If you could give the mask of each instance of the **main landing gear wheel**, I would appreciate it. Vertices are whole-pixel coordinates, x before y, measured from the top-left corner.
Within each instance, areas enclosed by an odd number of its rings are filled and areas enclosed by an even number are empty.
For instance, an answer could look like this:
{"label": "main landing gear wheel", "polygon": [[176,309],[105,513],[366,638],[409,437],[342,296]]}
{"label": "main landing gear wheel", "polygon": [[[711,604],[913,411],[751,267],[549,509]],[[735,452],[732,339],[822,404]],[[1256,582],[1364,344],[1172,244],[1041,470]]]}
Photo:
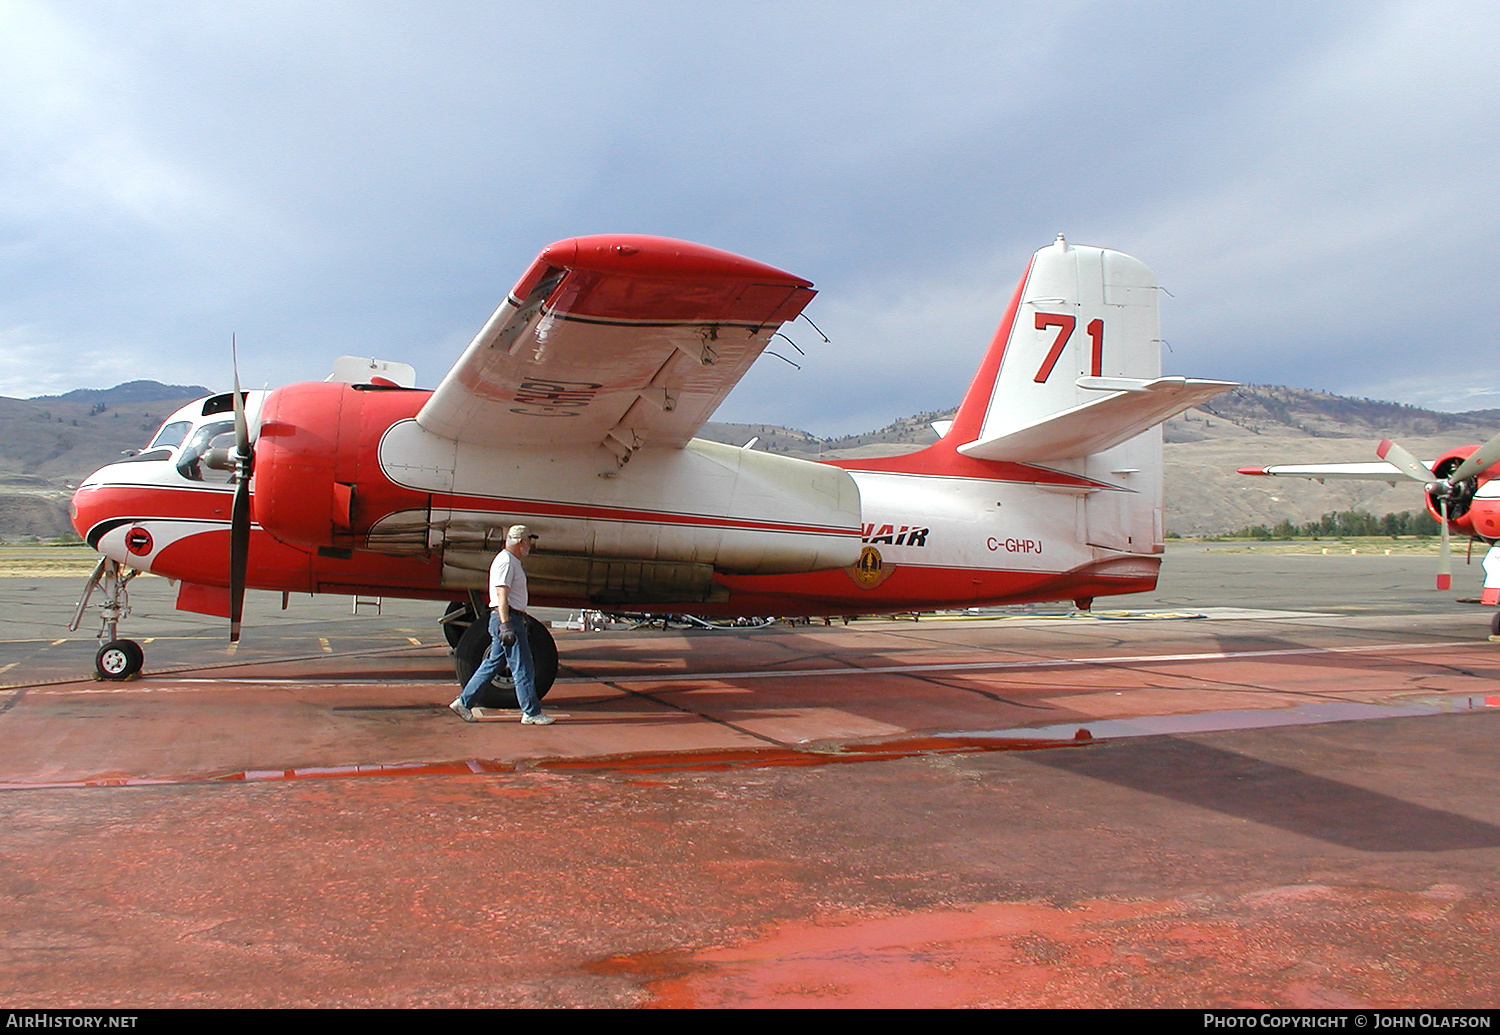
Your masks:
{"label": "main landing gear wheel", "polygon": [[103,645],[96,654],[95,663],[97,677],[103,680],[116,681],[127,680],[139,673],[143,665],[144,653],[140,645],[131,640],[113,640]]}
{"label": "main landing gear wheel", "polygon": [[443,617],[440,621],[446,639],[451,649],[457,649],[464,633],[476,619],[475,611],[468,602],[456,601],[450,603]]}
{"label": "main landing gear wheel", "polygon": [[[558,666],[557,648],[549,630],[528,614],[525,619],[538,699],[545,698],[556,677]],[[476,620],[464,631],[454,651],[455,671],[459,685],[464,686],[482,662],[489,649],[491,640],[487,621]],[[476,703],[479,707],[515,709],[518,705],[508,668],[502,664],[501,671],[478,696]]]}
{"label": "main landing gear wheel", "polygon": [[1500,639],[1500,611],[1497,611],[1492,617],[1490,625],[1490,636],[1492,640]]}

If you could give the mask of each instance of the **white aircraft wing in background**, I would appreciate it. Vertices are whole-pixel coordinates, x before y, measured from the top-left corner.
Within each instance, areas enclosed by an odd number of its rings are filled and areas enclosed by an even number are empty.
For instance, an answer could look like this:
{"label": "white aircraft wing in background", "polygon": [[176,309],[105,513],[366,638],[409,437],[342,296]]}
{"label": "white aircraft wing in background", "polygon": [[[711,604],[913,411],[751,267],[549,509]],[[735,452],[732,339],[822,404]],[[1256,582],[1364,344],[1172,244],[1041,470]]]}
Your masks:
{"label": "white aircraft wing in background", "polygon": [[1323,464],[1298,464],[1244,467],[1238,469],[1238,474],[1260,476],[1297,477],[1322,482],[1326,480],[1367,480],[1384,481],[1394,486],[1407,476],[1396,465],[1383,461]]}

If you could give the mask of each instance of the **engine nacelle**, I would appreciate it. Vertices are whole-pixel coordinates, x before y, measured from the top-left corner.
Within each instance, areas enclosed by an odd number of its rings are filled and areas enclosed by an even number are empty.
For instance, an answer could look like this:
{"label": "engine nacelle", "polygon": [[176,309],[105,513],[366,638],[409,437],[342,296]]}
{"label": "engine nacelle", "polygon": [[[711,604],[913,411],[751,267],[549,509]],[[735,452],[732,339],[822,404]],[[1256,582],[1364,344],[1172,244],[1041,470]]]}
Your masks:
{"label": "engine nacelle", "polygon": [[[768,574],[822,570],[853,565],[860,555],[860,493],[850,474],[833,466],[697,440],[684,449],[642,449],[623,473],[605,451],[464,442],[426,432],[413,418],[433,393],[401,388],[316,382],[291,385],[270,393],[263,405],[253,467],[252,518],[280,542],[334,556],[355,550],[398,556],[441,554],[446,569],[481,580],[508,524],[523,520],[543,534],[545,556],[599,559],[585,579],[570,567],[563,575],[585,587],[603,570],[610,586],[681,581],[707,573]],[[616,561],[650,564],[652,568],[623,575]]]}
{"label": "engine nacelle", "polygon": [[340,383],[310,382],[290,385],[271,392],[264,401],[255,448],[252,503],[252,519],[279,541],[305,548],[354,548],[364,544],[361,526],[399,506],[421,505],[409,491],[399,489],[381,474],[375,452],[381,434],[395,421],[416,413],[430,392]]}
{"label": "engine nacelle", "polygon": [[[1500,493],[1496,492],[1500,482],[1491,487],[1489,483],[1497,476],[1489,470],[1455,485],[1447,500],[1447,508],[1450,530],[1455,534],[1472,536],[1491,541],[1500,540]],[[1446,477],[1480,447],[1477,445],[1467,445],[1450,450],[1437,458],[1433,465],[1433,472],[1440,478]],[[1437,494],[1428,492],[1426,500],[1427,508],[1435,519],[1442,521],[1442,500]]]}
{"label": "engine nacelle", "polygon": [[1472,528],[1472,534],[1489,541],[1500,540],[1500,499],[1475,499],[1465,516]]}

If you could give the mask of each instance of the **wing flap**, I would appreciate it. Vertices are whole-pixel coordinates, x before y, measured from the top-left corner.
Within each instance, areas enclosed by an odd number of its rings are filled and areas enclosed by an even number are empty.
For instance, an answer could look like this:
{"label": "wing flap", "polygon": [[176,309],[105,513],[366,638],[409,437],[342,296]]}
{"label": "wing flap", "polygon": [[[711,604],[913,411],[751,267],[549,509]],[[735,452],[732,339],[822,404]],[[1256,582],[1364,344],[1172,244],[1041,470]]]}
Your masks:
{"label": "wing flap", "polygon": [[1056,460],[1086,456],[1110,448],[1195,405],[1236,386],[1231,382],[1173,377],[1144,379],[1078,378],[1078,387],[1109,392],[1101,397],[958,447],[959,453],[979,459],[1021,462]]}
{"label": "wing flap", "polygon": [[687,443],[752,364],[782,324],[796,317],[815,294],[808,281],[751,260],[686,242],[636,236],[572,238],[546,248],[472,342],[417,415],[423,429],[456,440],[506,444],[604,446],[622,462],[645,443],[679,448]]}

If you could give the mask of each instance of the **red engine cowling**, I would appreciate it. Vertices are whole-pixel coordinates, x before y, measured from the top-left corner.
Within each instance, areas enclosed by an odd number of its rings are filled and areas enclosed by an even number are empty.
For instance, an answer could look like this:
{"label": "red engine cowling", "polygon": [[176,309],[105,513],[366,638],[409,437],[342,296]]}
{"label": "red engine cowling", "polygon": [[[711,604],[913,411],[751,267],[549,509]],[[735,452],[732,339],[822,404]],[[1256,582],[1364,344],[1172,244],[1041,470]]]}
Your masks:
{"label": "red engine cowling", "polygon": [[[1453,533],[1490,539],[1500,539],[1500,501],[1474,498],[1477,488],[1491,479],[1493,475],[1486,473],[1457,484],[1446,502],[1449,525]],[[1480,447],[1476,444],[1458,447],[1441,455],[1433,464],[1433,473],[1440,478],[1447,476]],[[1442,520],[1441,500],[1436,494],[1428,493],[1426,500],[1428,510],[1435,519]]]}
{"label": "red engine cowling", "polygon": [[384,514],[425,504],[411,492],[393,485],[381,472],[376,455],[380,437],[395,421],[413,416],[429,396],[430,392],[338,383],[312,382],[289,385],[269,393],[262,406],[260,426],[254,449],[252,518],[279,541],[305,548],[358,548],[364,544],[364,531]]}

